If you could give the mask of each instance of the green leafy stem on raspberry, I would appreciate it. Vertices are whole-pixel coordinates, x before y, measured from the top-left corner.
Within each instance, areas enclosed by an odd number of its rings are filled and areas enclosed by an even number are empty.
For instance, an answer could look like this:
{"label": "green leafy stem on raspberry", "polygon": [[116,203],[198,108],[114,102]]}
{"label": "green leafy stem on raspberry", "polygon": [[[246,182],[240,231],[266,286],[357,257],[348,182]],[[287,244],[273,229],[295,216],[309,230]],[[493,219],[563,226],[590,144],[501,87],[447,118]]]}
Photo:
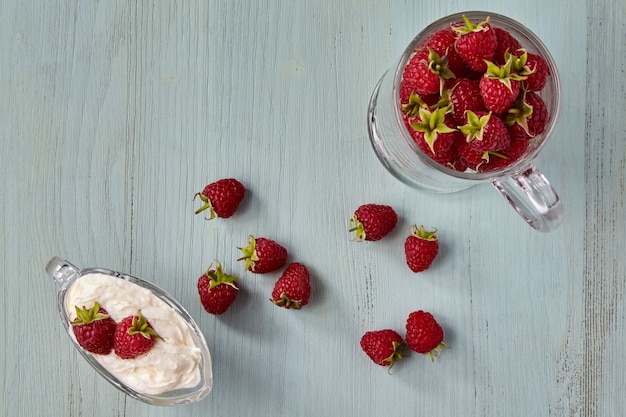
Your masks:
{"label": "green leafy stem on raspberry", "polygon": [[462,133],[466,135],[468,142],[475,140],[482,140],[485,128],[487,124],[492,116],[492,111],[480,117],[471,111],[467,111],[466,114],[468,122],[467,124],[459,127],[459,129]]}
{"label": "green leafy stem on raspberry", "polygon": [[435,358],[436,357],[440,356],[443,347],[444,348],[448,348],[447,344],[445,342],[441,341],[437,347],[430,351],[428,353],[430,357],[432,362],[434,362]]}
{"label": "green leafy stem on raspberry", "polygon": [[527,77],[525,73],[518,73],[512,70],[513,61],[515,56],[509,54],[506,63],[503,65],[499,66],[489,61],[485,61],[487,64],[487,70],[485,74],[485,77],[490,79],[497,80],[504,84],[510,90],[512,90],[511,84],[511,80],[521,81],[526,79]]}
{"label": "green leafy stem on raspberry", "polygon": [[239,276],[237,275],[229,275],[224,272],[222,266],[220,262],[216,261],[216,266],[214,270],[212,267],[212,263],[208,268],[206,274],[210,280],[210,290],[222,284],[229,285],[236,289],[239,289],[235,283]]}
{"label": "green leafy stem on raspberry", "polygon": [[448,108],[444,108],[438,109],[432,112],[424,108],[419,109],[420,120],[419,122],[411,124],[411,127],[420,132],[424,133],[424,138],[432,152],[435,153],[434,144],[438,134],[453,133],[456,129],[451,128],[444,123]]}
{"label": "green leafy stem on raspberry", "polygon": [[83,324],[89,324],[97,320],[105,319],[111,316],[100,312],[101,307],[97,301],[95,301],[91,309],[87,309],[84,305],[82,308],[75,306],[76,315],[77,317],[70,323],[74,325]]}
{"label": "green leafy stem on raspberry", "polygon": [[209,220],[213,219],[217,217],[217,214],[213,208],[211,201],[203,194],[199,192],[194,195],[194,201],[196,197],[200,197],[201,201],[205,204],[198,208],[195,212],[195,214],[199,214],[199,213],[208,209],[210,214],[207,218]]}
{"label": "green leafy stem on raspberry", "polygon": [[243,256],[237,259],[237,261],[241,261],[245,259],[245,269],[250,270],[253,266],[255,261],[259,261],[259,257],[257,256],[256,249],[256,239],[253,235],[249,235],[248,239],[249,243],[247,247],[243,248],[242,247],[238,248],[242,251]]}
{"label": "green leafy stem on raspberry", "polygon": [[436,227],[431,230],[426,230],[424,226],[417,227],[417,225],[412,225],[409,229],[409,234],[416,237],[427,240],[437,240],[436,234],[438,230]]}
{"label": "green leafy stem on raspberry", "polygon": [[440,81],[440,89],[439,87],[440,95],[444,90],[445,80],[451,79],[455,77],[454,73],[448,68],[448,60],[447,56],[440,57],[432,48],[429,48],[428,65],[429,70],[433,73],[439,75]]}
{"label": "green leafy stem on raspberry", "polygon": [[464,26],[458,25],[452,27],[452,29],[458,33],[462,34],[466,34],[472,32],[479,32],[488,30],[486,24],[489,23],[490,18],[486,16],[485,20],[478,23],[474,25],[466,15],[462,15],[465,24]]}
{"label": "green leafy stem on raspberry", "polygon": [[137,334],[141,334],[145,338],[150,340],[152,336],[162,340],[162,338],[150,325],[142,314],[140,309],[139,309],[136,316],[133,317],[132,324],[127,330],[128,334],[132,335]]}

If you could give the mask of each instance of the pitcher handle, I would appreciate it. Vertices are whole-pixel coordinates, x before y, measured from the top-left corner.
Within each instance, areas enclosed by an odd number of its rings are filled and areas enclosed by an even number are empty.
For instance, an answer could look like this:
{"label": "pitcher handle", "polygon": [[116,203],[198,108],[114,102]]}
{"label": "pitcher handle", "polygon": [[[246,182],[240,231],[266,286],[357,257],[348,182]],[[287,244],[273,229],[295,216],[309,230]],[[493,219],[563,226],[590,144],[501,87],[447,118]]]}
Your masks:
{"label": "pitcher handle", "polygon": [[515,175],[496,178],[492,183],[509,202],[522,218],[533,228],[542,232],[549,232],[555,230],[561,223],[563,212],[563,206],[558,195],[547,179],[532,163],[527,170]]}
{"label": "pitcher handle", "polygon": [[49,260],[45,268],[46,272],[55,280],[57,284],[62,285],[68,282],[79,272],[77,268],[69,262],[58,257],[55,256]]}

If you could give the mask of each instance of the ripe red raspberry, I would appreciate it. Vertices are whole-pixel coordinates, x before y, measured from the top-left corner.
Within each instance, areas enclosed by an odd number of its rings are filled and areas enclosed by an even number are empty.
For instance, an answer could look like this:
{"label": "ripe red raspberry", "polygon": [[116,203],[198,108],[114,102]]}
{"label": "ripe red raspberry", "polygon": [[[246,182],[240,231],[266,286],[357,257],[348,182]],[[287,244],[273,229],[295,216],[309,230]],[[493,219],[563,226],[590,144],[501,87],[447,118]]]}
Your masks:
{"label": "ripe red raspberry", "polygon": [[419,227],[413,225],[410,229],[410,235],[406,238],[404,246],[406,263],[412,272],[421,272],[430,268],[439,251],[439,242],[436,234],[437,229],[430,231],[426,231],[423,226]]}
{"label": "ripe red raspberry", "polygon": [[221,263],[217,262],[216,268],[209,266],[206,272],[198,278],[197,287],[200,300],[203,307],[207,313],[217,315],[225,313],[235,300],[239,292],[239,288],[235,283],[239,276],[225,274]]}
{"label": "ripe red raspberry", "polygon": [[410,87],[414,91],[421,95],[437,94],[442,90],[444,81],[454,76],[448,68],[446,59],[439,56],[433,49],[425,48],[421,48],[416,51],[405,67],[403,73],[403,82]]}
{"label": "ripe red raspberry", "polygon": [[403,358],[402,353],[404,342],[402,338],[395,330],[388,329],[380,330],[366,332],[362,337],[360,341],[360,345],[363,351],[369,356],[376,365],[392,367],[396,361]]}
{"label": "ripe red raspberry", "polygon": [[412,93],[414,95],[414,91],[412,87],[406,83],[401,81],[399,88],[399,94],[401,107],[404,109],[405,106],[409,105]]}
{"label": "ripe red raspberry", "polygon": [[475,113],[468,110],[467,115],[467,124],[458,128],[465,135],[470,147],[477,152],[497,152],[509,146],[510,140],[510,136],[503,121],[496,115],[492,113],[480,112]]}
{"label": "ripe red raspberry", "polygon": [[98,302],[95,302],[93,306],[89,309],[83,306],[82,309],[75,305],[76,314],[76,318],[71,322],[72,330],[75,336],[76,340],[82,348],[92,353],[105,355],[110,353],[113,348],[114,336],[116,325],[115,321],[110,317],[105,309],[101,308]]}
{"label": "ripe red raspberry", "polygon": [[509,32],[503,29],[499,28],[493,28],[496,34],[497,40],[497,46],[493,58],[493,62],[497,64],[504,64],[506,61],[505,53],[513,54],[521,48],[521,45],[517,39],[512,36]]}
{"label": "ripe red raspberry", "polygon": [[452,25],[452,29],[460,34],[455,43],[456,51],[472,70],[483,72],[487,69],[486,61],[493,61],[493,59],[497,45],[497,38],[496,33],[490,25],[488,18],[484,21],[474,25],[466,16],[463,16],[465,25],[461,23]]}
{"label": "ripe red raspberry", "polygon": [[545,103],[539,95],[533,92],[526,92],[514,104],[506,116],[505,123],[508,127],[511,139],[528,140],[544,132],[549,119],[549,114]]}
{"label": "ripe red raspberry", "polygon": [[406,323],[406,341],[409,348],[418,353],[425,354],[429,354],[432,360],[441,353],[441,347],[447,347],[443,340],[444,338],[444,333],[442,328],[431,314],[422,310],[410,313]]}
{"label": "ripe red raspberry", "polygon": [[465,137],[461,137],[455,142],[455,146],[459,154],[459,157],[462,162],[461,165],[471,169],[476,170],[478,166],[486,161],[489,157],[487,152],[478,150],[471,146],[470,142],[467,141]]}
{"label": "ripe red raspberry", "polygon": [[526,65],[530,73],[528,74],[524,82],[527,91],[541,91],[545,87],[550,71],[547,62],[539,55],[531,53],[528,53]]}
{"label": "ripe red raspberry", "polygon": [[450,149],[454,149],[456,151],[456,155],[454,159],[447,163],[446,165],[456,171],[461,172],[465,172],[468,168],[469,167],[467,162],[464,158],[463,159],[458,151],[458,149],[454,146]]}
{"label": "ripe red raspberry", "polygon": [[194,199],[199,196],[204,205],[195,211],[195,215],[207,209],[211,211],[208,219],[212,219],[216,217],[225,218],[231,217],[237,209],[245,194],[245,188],[238,180],[231,178],[227,178],[208,184],[201,193],[195,193]]}
{"label": "ripe red raspberry", "polygon": [[121,320],[116,329],[114,337],[114,351],[117,356],[123,359],[131,359],[147,353],[151,349],[154,344],[156,339],[160,337],[141,313],[140,309],[136,315],[127,317]]}
{"label": "ripe red raspberry", "polygon": [[[440,164],[449,167],[453,167],[455,161],[459,158],[459,154],[453,142],[453,145],[449,147],[446,151],[435,154],[432,153],[428,147],[422,148],[423,152],[429,157]],[[462,138],[462,135],[457,135],[457,136]]]}
{"label": "ripe red raspberry", "polygon": [[426,48],[432,48],[441,57],[446,57],[448,67],[453,74],[455,78],[461,78],[467,76],[470,70],[466,63],[457,53],[455,47],[455,42],[458,34],[449,28],[445,28],[434,33],[427,41],[425,45]]}
{"label": "ripe red raspberry", "polygon": [[487,70],[481,79],[479,85],[482,98],[486,109],[493,112],[498,115],[505,113],[511,106],[517,98],[520,91],[520,83],[521,77],[517,74],[511,71],[511,59],[506,64],[499,66],[490,62],[488,63]]}
{"label": "ripe red raspberry", "polygon": [[417,145],[423,150],[432,154],[443,154],[451,147],[459,133],[451,116],[447,116],[447,108],[438,109],[434,111],[430,111],[422,107],[419,111],[419,115],[411,126],[410,133]]}
{"label": "ripe red raspberry", "polygon": [[549,67],[544,58],[539,55],[527,52],[525,49],[521,48],[512,56],[512,61],[511,70],[523,77],[522,86],[524,91],[541,91],[546,85],[550,72]]}
{"label": "ripe red raspberry", "polygon": [[525,154],[529,147],[529,140],[511,140],[509,147],[499,152],[491,154],[488,154],[488,160],[478,166],[476,171],[483,172],[489,172],[505,168],[515,162]]}
{"label": "ripe red raspberry", "polygon": [[248,239],[248,246],[244,248],[238,248],[242,251],[243,255],[238,261],[245,260],[245,269],[253,273],[262,274],[274,271],[284,266],[288,258],[288,252],[284,247],[275,241],[264,237],[255,238],[251,234]]}
{"label": "ripe red raspberry", "polygon": [[272,292],[272,296],[271,300],[275,305],[289,309],[299,309],[308,304],[311,293],[310,277],[308,269],[302,264],[293,262],[289,265],[275,284]]}
{"label": "ripe red raspberry", "polygon": [[451,89],[450,94],[450,102],[452,106],[452,115],[457,125],[461,125],[465,123],[465,113],[468,109],[474,112],[486,110],[480,92],[479,81],[462,78],[457,81]]}
{"label": "ripe red raspberry", "polygon": [[364,204],[357,208],[350,221],[352,226],[348,232],[355,232],[355,240],[360,241],[364,240],[369,241],[377,241],[383,238],[394,229],[398,219],[396,213],[393,208],[387,205],[369,204]]}
{"label": "ripe red raspberry", "polygon": [[401,89],[401,108],[405,121],[409,121],[408,127],[410,127],[411,120],[419,115],[419,110],[423,108],[427,109],[439,107],[439,103],[443,98],[438,94],[420,95],[413,91],[410,94],[406,100],[402,102],[402,98],[406,96],[406,91],[412,90],[402,82],[400,87]]}

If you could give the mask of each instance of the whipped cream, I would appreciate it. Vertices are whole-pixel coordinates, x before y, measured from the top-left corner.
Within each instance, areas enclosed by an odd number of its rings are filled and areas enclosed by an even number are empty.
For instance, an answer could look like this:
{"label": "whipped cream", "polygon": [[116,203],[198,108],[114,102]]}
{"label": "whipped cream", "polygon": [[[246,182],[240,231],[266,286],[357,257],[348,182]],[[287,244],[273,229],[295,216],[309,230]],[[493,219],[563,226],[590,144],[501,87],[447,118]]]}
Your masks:
{"label": "whipped cream", "polygon": [[201,349],[194,341],[191,330],[184,320],[177,312],[147,289],[122,279],[99,273],[91,273],[80,277],[71,285],[66,294],[65,307],[72,321],[75,317],[75,306],[90,308],[96,300],[117,323],[129,315],[137,315],[138,308],[162,339],[157,339],[149,352],[133,359],[121,359],[113,352],[107,355],[93,355],[98,362],[122,382],[137,392],[154,395],[175,389],[194,388],[201,380],[199,365],[201,358]]}

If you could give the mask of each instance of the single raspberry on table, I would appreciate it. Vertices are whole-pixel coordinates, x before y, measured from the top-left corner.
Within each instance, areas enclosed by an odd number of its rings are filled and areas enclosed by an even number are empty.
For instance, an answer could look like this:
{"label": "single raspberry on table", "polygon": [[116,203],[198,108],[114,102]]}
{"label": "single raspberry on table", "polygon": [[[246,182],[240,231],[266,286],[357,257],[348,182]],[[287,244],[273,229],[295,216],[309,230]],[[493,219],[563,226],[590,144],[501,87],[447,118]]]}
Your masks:
{"label": "single raspberry on table", "polygon": [[409,349],[422,354],[428,354],[434,362],[435,356],[439,356],[442,347],[448,348],[444,341],[444,333],[442,328],[431,313],[419,310],[409,314],[406,324],[406,335],[405,339]]}
{"label": "single raspberry on table", "polygon": [[252,234],[248,239],[248,246],[240,249],[243,255],[238,261],[245,260],[245,269],[253,273],[262,274],[268,273],[276,270],[284,266],[288,258],[288,253],[285,248],[274,240],[262,237],[255,238]]}
{"label": "single raspberry on table", "polygon": [[229,218],[235,213],[245,194],[245,187],[237,180],[233,178],[225,178],[209,184],[200,192],[195,194],[193,198],[199,197],[204,204],[194,212],[197,214],[205,210],[209,210],[209,215],[207,219],[214,219],[215,217],[224,218]]}
{"label": "single raspberry on table", "polygon": [[439,243],[436,228],[432,230],[428,231],[422,226],[418,227],[414,224],[409,231],[409,236],[406,238],[404,246],[406,263],[412,272],[421,272],[430,268],[439,251]]}
{"label": "single raspberry on table", "polygon": [[239,288],[235,282],[239,277],[236,275],[230,275],[225,273],[220,262],[216,262],[216,266],[210,265],[205,273],[198,278],[197,287],[200,300],[203,307],[207,313],[217,315],[225,313],[235,300],[239,292]]}
{"label": "single raspberry on table", "polygon": [[352,226],[348,232],[355,232],[355,240],[360,241],[377,241],[381,239],[391,232],[395,228],[398,218],[396,213],[392,207],[387,205],[371,204],[365,204],[358,207],[350,221]]}
{"label": "single raspberry on table", "polygon": [[306,266],[300,263],[290,263],[281,276],[276,282],[273,289],[271,300],[275,305],[289,309],[299,309],[308,304],[311,293],[310,276],[309,272]]}
{"label": "single raspberry on table", "polygon": [[395,330],[389,329],[369,331],[362,336],[360,341],[360,345],[362,349],[375,364],[391,368],[395,362],[403,358],[402,351],[404,347],[404,342],[401,336]]}

